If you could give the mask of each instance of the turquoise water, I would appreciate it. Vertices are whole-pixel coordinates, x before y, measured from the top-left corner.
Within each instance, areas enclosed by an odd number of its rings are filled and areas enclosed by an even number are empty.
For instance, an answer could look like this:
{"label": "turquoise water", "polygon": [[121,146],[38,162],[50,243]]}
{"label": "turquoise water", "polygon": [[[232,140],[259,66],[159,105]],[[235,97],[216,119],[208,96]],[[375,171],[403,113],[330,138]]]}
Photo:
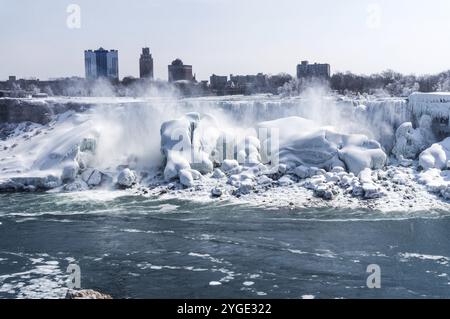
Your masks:
{"label": "turquoise water", "polygon": [[[314,209],[306,210],[271,210],[224,203],[199,204],[172,200],[163,201],[141,197],[100,197],[85,198],[81,195],[37,194],[0,194],[0,298],[63,298],[67,289],[67,266],[74,263],[81,267],[81,288],[98,290],[118,298],[300,298],[304,297],[327,298],[450,298],[450,220],[446,212],[432,211],[409,214],[384,213],[365,210]],[[371,264],[378,264],[381,268],[381,289],[368,289],[366,267]]]}

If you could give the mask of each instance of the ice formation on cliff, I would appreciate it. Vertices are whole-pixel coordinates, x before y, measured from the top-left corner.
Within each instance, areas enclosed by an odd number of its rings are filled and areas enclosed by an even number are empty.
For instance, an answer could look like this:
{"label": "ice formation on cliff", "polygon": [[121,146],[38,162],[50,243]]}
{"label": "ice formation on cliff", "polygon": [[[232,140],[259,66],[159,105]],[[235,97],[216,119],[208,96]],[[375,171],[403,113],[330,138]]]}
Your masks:
{"label": "ice formation on cliff", "polygon": [[[318,197],[330,199],[345,193],[366,198],[377,198],[392,189],[419,181],[431,192],[449,198],[449,143],[446,139],[450,134],[450,94],[413,94],[407,99],[394,98],[384,99],[319,96],[311,94],[296,98],[283,98],[260,96],[213,97],[172,100],[107,99],[103,100],[51,99],[40,101],[35,105],[30,101],[0,103],[0,178],[0,189],[13,191],[58,189],[73,191],[102,187],[134,188],[151,184],[162,170],[151,170],[162,167],[165,183],[175,190],[180,184],[187,188],[216,183],[207,192],[214,197],[222,197],[229,193],[239,196],[266,191],[275,185],[286,189],[299,185],[311,190]],[[27,114],[13,112],[18,103],[25,106]],[[424,172],[414,171],[418,164],[424,168]],[[405,167],[385,166],[389,158],[391,164]],[[36,123],[23,123],[28,117]]]}

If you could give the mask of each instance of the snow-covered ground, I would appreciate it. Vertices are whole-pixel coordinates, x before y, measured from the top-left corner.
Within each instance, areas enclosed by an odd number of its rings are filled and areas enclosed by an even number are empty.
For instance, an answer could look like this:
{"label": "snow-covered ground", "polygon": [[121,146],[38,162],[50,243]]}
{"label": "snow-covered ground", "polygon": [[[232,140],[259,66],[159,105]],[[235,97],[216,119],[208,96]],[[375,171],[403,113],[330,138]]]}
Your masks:
{"label": "snow-covered ground", "polygon": [[44,107],[50,119],[40,124],[24,121],[21,115],[19,123],[10,123],[15,119],[4,112],[7,99],[0,99],[0,113],[11,121],[0,123],[0,191],[35,191],[76,192],[100,189],[114,191],[127,188],[129,193],[150,196],[183,198],[188,200],[217,201],[229,200],[270,208],[291,207],[360,207],[388,211],[414,211],[434,208],[448,210],[450,194],[450,135],[450,94],[413,94],[407,99],[379,99],[330,96],[312,90],[299,97],[283,98],[266,95],[178,99],[174,98],[148,99],[118,98],[51,98],[40,100],[26,100],[28,111]]}

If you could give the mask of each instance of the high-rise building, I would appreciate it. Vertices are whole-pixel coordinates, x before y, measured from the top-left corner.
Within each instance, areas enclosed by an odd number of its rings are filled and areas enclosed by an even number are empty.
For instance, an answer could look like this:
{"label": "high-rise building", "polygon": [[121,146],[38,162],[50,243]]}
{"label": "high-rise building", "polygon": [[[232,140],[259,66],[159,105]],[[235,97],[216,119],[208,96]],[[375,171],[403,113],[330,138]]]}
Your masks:
{"label": "high-rise building", "polygon": [[118,59],[118,50],[111,50],[109,51],[102,48],[94,51],[92,50],[85,50],[85,70],[86,78],[89,79],[106,78],[117,79],[119,78]]}
{"label": "high-rise building", "polygon": [[153,70],[153,59],[149,48],[142,48],[142,53],[140,57],[140,78],[142,78],[153,79],[154,75]]}
{"label": "high-rise building", "polygon": [[193,81],[194,79],[193,73],[191,65],[184,65],[182,61],[183,60],[177,59],[172,62],[172,64],[168,66],[169,80],[169,82],[184,81],[182,80],[189,81]]}
{"label": "high-rise building", "polygon": [[298,79],[303,78],[316,78],[329,79],[331,75],[331,69],[329,64],[321,64],[315,63],[310,65],[308,61],[302,61],[301,64],[297,65],[297,77]]}

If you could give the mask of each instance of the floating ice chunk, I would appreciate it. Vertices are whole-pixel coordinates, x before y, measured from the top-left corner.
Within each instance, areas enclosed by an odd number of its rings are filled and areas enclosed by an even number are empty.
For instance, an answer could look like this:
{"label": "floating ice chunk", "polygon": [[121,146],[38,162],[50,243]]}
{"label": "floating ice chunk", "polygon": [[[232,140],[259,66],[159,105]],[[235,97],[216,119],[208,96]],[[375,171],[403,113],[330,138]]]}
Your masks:
{"label": "floating ice chunk", "polygon": [[220,286],[223,284],[220,282],[216,281],[212,281],[208,284],[211,286]]}
{"label": "floating ice chunk", "polygon": [[429,169],[436,168],[442,170],[447,168],[447,164],[450,159],[450,137],[439,143],[434,144],[429,148],[422,152],[419,158],[419,162],[420,166],[426,170]]}

